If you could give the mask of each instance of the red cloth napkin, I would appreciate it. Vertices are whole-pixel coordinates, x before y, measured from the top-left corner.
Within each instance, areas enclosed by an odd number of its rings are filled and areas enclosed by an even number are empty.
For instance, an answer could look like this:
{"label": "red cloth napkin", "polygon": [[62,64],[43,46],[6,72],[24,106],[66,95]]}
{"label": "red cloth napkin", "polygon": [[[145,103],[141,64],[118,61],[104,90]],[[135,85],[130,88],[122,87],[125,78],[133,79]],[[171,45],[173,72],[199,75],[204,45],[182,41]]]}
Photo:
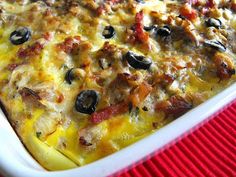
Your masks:
{"label": "red cloth napkin", "polygon": [[189,135],[163,151],[156,154],[147,160],[136,165],[131,169],[121,174],[114,176],[125,177],[153,177],[151,176],[160,177],[197,177],[204,176],[229,177],[236,177],[236,100],[224,110],[219,113],[212,119],[191,133]]}

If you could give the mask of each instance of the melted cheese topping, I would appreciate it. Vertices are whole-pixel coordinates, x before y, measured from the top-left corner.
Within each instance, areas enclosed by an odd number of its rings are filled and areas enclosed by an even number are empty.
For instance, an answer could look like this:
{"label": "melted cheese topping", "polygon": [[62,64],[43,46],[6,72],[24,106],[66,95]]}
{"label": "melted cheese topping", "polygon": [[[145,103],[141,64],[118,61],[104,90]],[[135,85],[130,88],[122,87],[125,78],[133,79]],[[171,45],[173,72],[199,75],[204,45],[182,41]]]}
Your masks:
{"label": "melted cheese topping", "polygon": [[[26,0],[21,0],[14,2],[6,0],[0,2],[0,99],[6,110],[10,121],[24,144],[30,152],[42,166],[49,170],[59,170],[68,169],[87,164],[117,151],[145,137],[211,97],[231,84],[235,81],[235,64],[236,17],[233,11],[236,6],[233,2],[220,1],[210,6],[199,1],[195,5],[187,2],[146,0],[143,4],[132,0],[81,1],[38,1],[33,3]],[[92,115],[80,113],[75,108],[75,102],[77,95],[83,90],[95,90],[99,95],[99,101],[95,111]],[[151,59],[152,63],[148,70],[136,69],[131,66],[124,57],[130,50],[137,55]],[[19,27],[27,27],[31,32],[31,39],[20,45],[13,45],[9,39],[11,33]],[[106,26],[112,26],[115,30],[115,35],[109,39],[104,39],[103,32]],[[220,19],[221,27],[207,26],[205,21],[211,18]],[[65,76],[70,68],[76,68],[71,85],[65,80]],[[166,25],[172,34],[164,36],[161,30]],[[147,32],[142,28],[155,26]],[[216,45],[205,42],[211,41],[219,41]],[[219,50],[222,45],[226,47],[226,51]],[[108,112],[104,118],[104,110]],[[125,106],[118,109],[119,105]],[[102,120],[98,119],[101,115]]]}

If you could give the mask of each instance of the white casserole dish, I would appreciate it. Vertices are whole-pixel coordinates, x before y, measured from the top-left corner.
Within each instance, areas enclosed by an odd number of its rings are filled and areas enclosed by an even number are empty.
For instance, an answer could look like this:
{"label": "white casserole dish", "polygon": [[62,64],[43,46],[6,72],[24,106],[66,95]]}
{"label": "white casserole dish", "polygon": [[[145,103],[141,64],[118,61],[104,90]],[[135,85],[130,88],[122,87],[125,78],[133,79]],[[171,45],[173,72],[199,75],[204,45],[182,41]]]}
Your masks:
{"label": "white casserole dish", "polygon": [[76,177],[107,176],[113,174],[131,165],[154,152],[156,152],[186,133],[192,128],[209,119],[211,115],[229,103],[236,99],[236,83],[235,83],[214,97],[179,118],[151,135],[118,152],[85,166],[70,170],[54,172],[49,172],[45,170],[34,160],[21,143],[8,121],[2,112],[0,112],[0,173],[6,176],[29,177],[53,177],[78,176]]}

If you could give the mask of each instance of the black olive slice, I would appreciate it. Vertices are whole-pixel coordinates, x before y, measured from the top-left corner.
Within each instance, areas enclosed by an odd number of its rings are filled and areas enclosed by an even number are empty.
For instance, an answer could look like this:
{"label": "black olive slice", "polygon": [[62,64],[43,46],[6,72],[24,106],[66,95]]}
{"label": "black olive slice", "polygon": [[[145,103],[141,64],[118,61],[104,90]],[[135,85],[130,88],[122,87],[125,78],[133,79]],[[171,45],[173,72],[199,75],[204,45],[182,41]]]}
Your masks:
{"label": "black olive slice", "polygon": [[157,35],[164,37],[166,37],[170,35],[171,35],[171,30],[168,26],[164,26],[160,28],[157,30]]}
{"label": "black olive slice", "polygon": [[218,28],[218,29],[222,27],[222,23],[220,19],[213,18],[209,18],[206,22],[206,25],[209,27],[213,27]]}
{"label": "black olive slice", "polygon": [[106,26],[103,31],[102,36],[103,34],[104,38],[108,39],[112,38],[115,34],[115,30],[114,27],[110,26]]}
{"label": "black olive slice", "polygon": [[152,63],[152,60],[143,56],[137,55],[132,52],[131,53],[130,51],[126,53],[124,57],[126,59],[130,66],[131,66],[136,69],[142,69],[146,70],[149,69]]}
{"label": "black olive slice", "polygon": [[74,73],[73,72],[74,68],[70,69],[69,69],[66,74],[65,77],[65,79],[68,84],[72,84],[72,82],[75,78]]}
{"label": "black olive slice", "polygon": [[25,27],[20,27],[14,31],[10,34],[10,38],[9,38],[12,44],[17,45],[23,44],[24,43],[30,39],[31,35],[31,33],[29,29]]}
{"label": "black olive slice", "polygon": [[75,106],[75,108],[78,112],[86,114],[93,114],[91,113],[95,112],[96,108],[97,105],[99,100],[99,96],[97,92],[93,90],[84,90],[82,91],[78,94],[78,95],[76,99]]}
{"label": "black olive slice", "polygon": [[204,45],[207,46],[208,46],[214,49],[219,51],[224,52],[226,51],[226,46],[225,48],[224,43],[223,45],[220,41],[216,40],[206,40],[205,42],[204,40]]}

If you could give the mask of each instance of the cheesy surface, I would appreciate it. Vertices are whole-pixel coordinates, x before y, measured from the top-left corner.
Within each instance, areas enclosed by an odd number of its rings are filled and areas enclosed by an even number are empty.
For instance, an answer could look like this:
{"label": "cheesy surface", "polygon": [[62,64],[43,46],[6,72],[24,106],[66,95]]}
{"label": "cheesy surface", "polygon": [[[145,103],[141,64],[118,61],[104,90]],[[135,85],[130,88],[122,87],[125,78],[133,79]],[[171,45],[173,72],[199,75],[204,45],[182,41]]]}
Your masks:
{"label": "cheesy surface", "polygon": [[113,153],[149,135],[221,91],[235,81],[236,37],[236,1],[220,0],[173,1],[143,0],[49,0],[42,1],[17,0],[0,0],[0,100],[12,125],[25,146],[36,160],[45,168],[49,170],[62,170],[82,166]]}

